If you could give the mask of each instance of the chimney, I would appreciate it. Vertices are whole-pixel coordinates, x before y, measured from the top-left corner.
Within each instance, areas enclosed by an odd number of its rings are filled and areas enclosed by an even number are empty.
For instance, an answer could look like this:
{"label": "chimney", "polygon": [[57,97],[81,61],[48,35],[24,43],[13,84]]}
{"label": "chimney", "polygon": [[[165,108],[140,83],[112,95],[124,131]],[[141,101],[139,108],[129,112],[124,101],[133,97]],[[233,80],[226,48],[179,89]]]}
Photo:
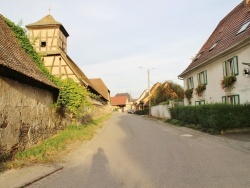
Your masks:
{"label": "chimney", "polygon": [[244,0],[244,5],[247,6],[250,2],[250,0]]}

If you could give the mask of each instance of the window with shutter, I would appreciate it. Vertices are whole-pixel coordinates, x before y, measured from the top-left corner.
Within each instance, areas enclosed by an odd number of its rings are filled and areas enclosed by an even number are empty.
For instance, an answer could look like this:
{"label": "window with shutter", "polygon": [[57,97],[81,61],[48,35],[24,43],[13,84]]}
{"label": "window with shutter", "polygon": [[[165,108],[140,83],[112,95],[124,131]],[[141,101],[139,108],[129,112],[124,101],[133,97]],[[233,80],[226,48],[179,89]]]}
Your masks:
{"label": "window with shutter", "polygon": [[205,104],[205,100],[201,100],[199,101],[195,101],[195,105],[204,105]]}
{"label": "window with shutter", "polygon": [[193,77],[189,77],[187,80],[187,88],[189,89],[193,89],[194,87],[193,81]]}
{"label": "window with shutter", "polygon": [[203,71],[197,74],[198,84],[206,84],[207,86],[207,71],[205,71],[207,70]]}
{"label": "window with shutter", "polygon": [[235,105],[240,104],[240,99],[239,95],[230,95],[226,96],[223,96],[222,99],[222,103],[226,104],[230,104]]}
{"label": "window with shutter", "polygon": [[223,62],[222,64],[223,68],[223,76],[235,76],[239,74],[238,62],[238,58],[239,57],[235,56],[234,57],[228,60]]}

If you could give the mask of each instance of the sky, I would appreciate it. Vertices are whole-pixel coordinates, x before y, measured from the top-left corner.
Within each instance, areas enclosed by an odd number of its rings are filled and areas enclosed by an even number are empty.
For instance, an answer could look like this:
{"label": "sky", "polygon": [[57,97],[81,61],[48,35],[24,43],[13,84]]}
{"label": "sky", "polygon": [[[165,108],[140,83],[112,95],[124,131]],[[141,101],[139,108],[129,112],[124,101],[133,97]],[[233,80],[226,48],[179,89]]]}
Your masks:
{"label": "sky", "polygon": [[15,23],[22,21],[22,28],[29,24],[37,21],[49,14],[53,16],[55,20],[61,23],[70,35],[67,39],[68,46],[67,53],[72,60],[77,64],[88,78],[101,78],[109,89],[112,97],[118,93],[129,93],[135,99],[139,97],[144,90],[148,88],[148,72],[150,80],[150,88],[157,82],[172,81],[183,86],[183,81],[178,79],[178,75],[191,63],[191,58],[195,56],[211,34],[220,21],[235,7],[243,1],[239,0],[172,0],[69,0],[1,0],[0,13]]}

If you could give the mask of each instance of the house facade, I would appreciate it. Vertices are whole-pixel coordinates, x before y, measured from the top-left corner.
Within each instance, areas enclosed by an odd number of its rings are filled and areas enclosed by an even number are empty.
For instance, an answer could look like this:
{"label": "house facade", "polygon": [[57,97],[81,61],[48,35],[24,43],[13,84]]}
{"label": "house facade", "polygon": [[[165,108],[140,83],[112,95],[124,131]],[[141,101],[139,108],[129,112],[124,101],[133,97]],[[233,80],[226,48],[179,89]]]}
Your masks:
{"label": "house facade", "polygon": [[243,104],[250,102],[250,52],[250,11],[249,13],[250,5],[249,0],[244,0],[227,15],[223,18],[197,54],[191,63],[178,77],[184,81],[185,98],[183,103],[186,105],[197,105],[213,103]]}
{"label": "house facade", "polygon": [[128,96],[124,95],[120,95],[112,97],[111,98],[111,106],[113,111],[125,112],[126,111],[130,109],[131,109],[131,105],[130,105]]}

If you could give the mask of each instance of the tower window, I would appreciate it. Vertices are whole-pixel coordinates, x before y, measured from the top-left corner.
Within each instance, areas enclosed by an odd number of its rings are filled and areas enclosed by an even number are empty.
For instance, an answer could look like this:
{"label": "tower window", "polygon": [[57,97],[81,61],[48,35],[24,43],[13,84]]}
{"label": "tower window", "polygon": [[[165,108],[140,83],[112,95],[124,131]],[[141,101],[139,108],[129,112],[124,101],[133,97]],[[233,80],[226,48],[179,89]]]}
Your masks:
{"label": "tower window", "polygon": [[46,47],[46,42],[44,41],[42,41],[40,45],[42,47]]}

